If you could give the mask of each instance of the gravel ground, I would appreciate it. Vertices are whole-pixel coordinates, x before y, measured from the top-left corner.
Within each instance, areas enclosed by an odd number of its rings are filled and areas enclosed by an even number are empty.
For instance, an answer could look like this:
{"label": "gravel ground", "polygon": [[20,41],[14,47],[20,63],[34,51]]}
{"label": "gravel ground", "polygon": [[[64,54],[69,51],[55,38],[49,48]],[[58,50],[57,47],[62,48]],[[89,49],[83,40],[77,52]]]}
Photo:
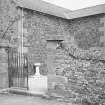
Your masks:
{"label": "gravel ground", "polygon": [[29,96],[21,95],[7,94],[0,94],[0,105],[68,105],[68,104],[64,102],[60,102],[56,100],[50,100],[39,97]]}

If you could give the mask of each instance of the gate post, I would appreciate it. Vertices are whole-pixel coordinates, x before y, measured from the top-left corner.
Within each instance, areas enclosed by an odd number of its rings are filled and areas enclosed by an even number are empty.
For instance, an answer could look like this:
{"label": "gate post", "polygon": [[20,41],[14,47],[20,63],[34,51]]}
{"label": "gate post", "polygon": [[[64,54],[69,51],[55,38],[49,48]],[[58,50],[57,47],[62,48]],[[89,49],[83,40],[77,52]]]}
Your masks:
{"label": "gate post", "polygon": [[8,52],[5,50],[8,49],[8,42],[5,40],[0,40],[0,89],[8,88],[9,86],[9,84],[8,75],[9,77],[8,72],[9,74],[8,69]]}

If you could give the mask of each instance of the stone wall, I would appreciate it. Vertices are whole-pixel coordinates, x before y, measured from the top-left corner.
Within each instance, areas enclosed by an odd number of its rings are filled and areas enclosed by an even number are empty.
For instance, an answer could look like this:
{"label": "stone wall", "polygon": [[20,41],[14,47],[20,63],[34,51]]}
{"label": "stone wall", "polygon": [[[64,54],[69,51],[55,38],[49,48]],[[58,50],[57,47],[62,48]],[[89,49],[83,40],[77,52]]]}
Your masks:
{"label": "stone wall", "polygon": [[9,40],[12,44],[16,44],[17,32],[18,34],[17,30],[18,30],[17,26],[18,26],[16,21],[17,17],[18,19],[17,10],[15,6],[15,3],[11,0],[1,0],[0,3],[1,1],[0,6],[0,38],[2,38],[2,37],[7,40]]}
{"label": "stone wall", "polygon": [[92,47],[103,47],[103,43],[104,42],[100,41],[100,37],[104,35],[103,31],[100,30],[100,28],[104,27],[104,23],[103,23],[101,18],[105,17],[104,16],[104,14],[101,14],[97,15],[86,17],[81,18],[77,19],[71,20],[69,24],[70,24],[70,31],[71,35],[75,37],[76,43],[77,43],[79,48],[88,49]]}
{"label": "stone wall", "polygon": [[[24,15],[29,15],[29,17],[24,19],[24,28],[27,30],[28,34],[28,38],[27,36],[28,42],[30,46],[28,50],[29,59],[31,63],[32,64],[36,62],[41,62],[42,66],[41,68],[41,72],[42,74],[46,74],[48,70],[47,67],[48,63],[47,65],[47,53],[48,51],[47,46],[49,41],[52,40],[54,41],[59,40],[63,40],[68,41],[70,36],[69,35],[69,29],[67,21],[63,19],[59,18],[49,15],[41,13],[35,11],[25,10]],[[52,53],[53,56],[55,54],[53,53]],[[49,51],[49,53],[51,49],[52,50],[51,48]],[[54,52],[54,50],[52,51]]]}
{"label": "stone wall", "polygon": [[[105,19],[105,14],[97,14],[97,15],[80,18],[77,19],[67,20],[46,14],[35,11],[24,9],[24,14],[25,18],[23,20],[23,33],[24,49],[26,53],[29,58],[29,69],[31,72],[33,64],[33,63],[38,62],[42,63],[41,70],[41,74],[45,74],[43,75],[49,74],[50,69],[49,71],[48,67],[49,63],[53,63],[54,65],[54,70],[56,77],[52,75],[53,79],[52,80],[51,75],[50,75],[49,79],[50,83],[49,87],[51,87],[51,89],[49,89],[50,95],[56,95],[56,96],[64,98],[66,100],[85,105],[90,104],[98,105],[99,103],[103,103],[105,94],[104,93],[104,85],[105,63],[105,49],[104,51],[105,45],[104,39],[105,33],[105,22],[104,17]],[[4,7],[0,7],[0,8],[4,8],[0,11],[0,14],[4,15],[0,16],[0,35],[3,35],[2,34],[9,23],[11,19],[10,20],[10,16],[14,18],[18,17],[18,15],[13,13],[16,12],[16,7],[15,9],[12,8],[16,5],[14,4],[13,3],[14,6],[10,6],[12,2],[11,3],[7,0],[7,1]],[[7,40],[9,40],[13,44],[18,40],[17,35],[18,31],[17,24],[19,22],[15,22],[15,23],[11,28],[10,27],[6,33]],[[52,48],[48,50],[48,46],[49,41],[53,41],[55,44],[58,40],[57,45],[54,45],[53,50]],[[51,62],[48,62],[48,55],[46,54],[51,54],[52,58]],[[67,78],[68,82],[67,82],[65,78]],[[14,12],[10,10],[14,10],[15,10]],[[6,0],[2,0],[0,1],[4,1]],[[53,52],[52,54],[49,52]],[[7,3],[9,2],[10,4]]]}
{"label": "stone wall", "polygon": [[[42,66],[41,70],[45,72],[47,68],[46,68],[48,61],[46,64],[48,51],[47,48],[47,42],[50,41],[63,40],[64,44],[61,43],[59,48],[57,49],[53,46],[51,50],[53,56],[51,59],[53,58],[54,69],[56,77],[52,75],[50,75],[49,80],[49,94],[54,96],[57,97],[61,97],[69,101],[80,104],[88,104],[86,103],[94,104],[98,104],[102,102],[103,101],[102,97],[104,90],[104,78],[104,74],[105,64],[105,60],[104,41],[100,40],[103,38],[104,34],[104,22],[102,22],[102,17],[103,19],[105,15],[103,14],[96,15],[77,19],[71,20],[66,20],[49,15],[33,11],[33,12],[26,10],[26,15],[28,12],[28,14],[31,18],[25,20],[25,25],[24,27],[28,29],[29,34],[28,39],[31,46],[29,49],[30,53],[29,51],[30,62],[34,63],[35,62],[41,62]],[[68,83],[62,82],[67,80],[63,77],[67,77],[68,81]],[[55,82],[54,82],[51,78],[56,78]],[[59,82],[58,80],[61,80],[61,77],[63,81]],[[51,83],[50,79],[53,81]]]}
{"label": "stone wall", "polygon": [[[69,62],[65,62],[67,66],[63,71],[63,73],[62,74],[68,78],[68,85],[66,85],[64,89],[65,93],[69,93],[71,95],[66,95],[66,100],[68,97],[68,101],[71,101],[78,104],[94,104],[105,103],[103,102],[104,98],[104,79],[105,61],[105,53],[104,49],[95,49],[86,50],[82,50],[74,45],[70,46],[63,44],[62,48],[67,52],[68,58],[72,58],[71,59],[71,60],[69,59]],[[62,88],[58,85],[55,86],[57,86],[59,87],[58,90]],[[74,97],[71,97],[72,96]]]}
{"label": "stone wall", "polygon": [[61,76],[64,76],[68,78],[68,84],[60,83],[55,82],[53,89],[51,90],[49,90],[51,94],[57,97],[62,97],[66,101],[72,102],[76,104],[80,104],[87,105],[87,104],[98,105],[104,103],[105,103],[104,98],[105,93],[104,86],[104,79],[105,63],[105,59],[104,32],[105,31],[104,26],[104,22],[101,21],[104,20],[104,14],[100,14],[102,15],[86,17],[74,20],[71,21],[70,26],[70,31],[71,39],[69,43],[61,43],[59,51],[62,52],[63,57],[60,55],[60,57],[58,53],[57,58],[61,58],[60,59],[59,69],[57,69],[57,74]]}
{"label": "stone wall", "polygon": [[[50,40],[62,40],[68,43],[68,45],[72,43],[72,39],[73,37],[75,41],[75,44],[80,48],[87,50],[93,47],[104,47],[104,43],[105,42],[101,41],[101,38],[104,34],[104,32],[100,30],[102,26],[103,27],[104,23],[101,22],[101,18],[105,17],[104,16],[104,14],[101,14],[87,17],[71,20],[65,20],[61,18],[59,18],[49,15],[41,13],[35,11],[25,10],[24,14],[30,16],[24,20],[24,27],[27,31],[29,36],[27,38],[28,41],[26,41],[30,44],[29,51],[29,57],[31,60],[29,61],[33,63],[36,62],[41,62],[42,64],[42,68],[40,69],[46,70],[48,71],[46,67],[47,66],[46,62],[47,58],[47,41]],[[62,54],[61,54],[64,58],[63,52],[61,50]],[[56,51],[53,53],[57,53]],[[31,59],[34,58],[34,60]],[[60,54],[56,54],[59,55],[60,55]],[[63,57],[62,59],[64,59]]]}

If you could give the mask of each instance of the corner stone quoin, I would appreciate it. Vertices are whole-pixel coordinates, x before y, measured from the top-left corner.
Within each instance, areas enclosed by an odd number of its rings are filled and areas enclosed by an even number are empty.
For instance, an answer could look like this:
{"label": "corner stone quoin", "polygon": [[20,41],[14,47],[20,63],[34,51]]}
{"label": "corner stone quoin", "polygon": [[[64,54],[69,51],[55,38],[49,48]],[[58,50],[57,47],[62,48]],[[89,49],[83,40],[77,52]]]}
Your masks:
{"label": "corner stone quoin", "polygon": [[100,42],[104,42],[104,48],[105,46],[105,16],[99,20],[101,21],[99,22],[104,23],[104,26],[99,28],[99,32],[100,30],[102,32],[103,30],[104,35],[102,36],[100,36]]}

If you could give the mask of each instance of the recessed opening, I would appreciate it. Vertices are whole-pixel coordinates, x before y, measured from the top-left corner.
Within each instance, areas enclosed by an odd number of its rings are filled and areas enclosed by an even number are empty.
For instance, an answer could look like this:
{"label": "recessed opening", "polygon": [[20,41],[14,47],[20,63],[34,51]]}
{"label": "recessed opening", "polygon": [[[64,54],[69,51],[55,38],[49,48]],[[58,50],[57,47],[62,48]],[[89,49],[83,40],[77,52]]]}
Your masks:
{"label": "recessed opening", "polygon": [[58,49],[60,44],[63,40],[47,40],[47,48],[54,49]]}

